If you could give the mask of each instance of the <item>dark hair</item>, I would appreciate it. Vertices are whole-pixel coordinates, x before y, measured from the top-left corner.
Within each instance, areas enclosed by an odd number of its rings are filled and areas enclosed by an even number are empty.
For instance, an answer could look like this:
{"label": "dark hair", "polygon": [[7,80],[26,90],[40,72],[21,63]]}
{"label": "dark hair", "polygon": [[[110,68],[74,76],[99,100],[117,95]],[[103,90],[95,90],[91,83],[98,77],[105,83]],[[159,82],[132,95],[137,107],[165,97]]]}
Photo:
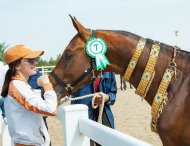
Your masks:
{"label": "dark hair", "polygon": [[8,94],[9,85],[11,80],[12,76],[15,76],[16,72],[16,69],[15,69],[17,65],[21,63],[21,59],[18,60],[13,62],[9,64],[9,68],[7,72],[6,71],[5,79],[2,90],[1,95],[1,96],[5,98]]}

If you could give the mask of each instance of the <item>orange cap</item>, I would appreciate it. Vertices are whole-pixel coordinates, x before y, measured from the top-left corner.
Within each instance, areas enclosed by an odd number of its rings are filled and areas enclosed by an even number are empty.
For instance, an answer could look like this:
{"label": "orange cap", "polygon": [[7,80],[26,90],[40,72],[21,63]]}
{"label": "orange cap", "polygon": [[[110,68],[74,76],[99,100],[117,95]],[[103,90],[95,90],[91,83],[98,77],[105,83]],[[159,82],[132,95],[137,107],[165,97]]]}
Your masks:
{"label": "orange cap", "polygon": [[5,60],[7,63],[8,64],[9,64],[19,59],[24,58],[35,58],[40,56],[44,54],[44,51],[32,51],[31,49],[27,48],[23,45],[19,45],[21,44],[8,48],[4,55]]}

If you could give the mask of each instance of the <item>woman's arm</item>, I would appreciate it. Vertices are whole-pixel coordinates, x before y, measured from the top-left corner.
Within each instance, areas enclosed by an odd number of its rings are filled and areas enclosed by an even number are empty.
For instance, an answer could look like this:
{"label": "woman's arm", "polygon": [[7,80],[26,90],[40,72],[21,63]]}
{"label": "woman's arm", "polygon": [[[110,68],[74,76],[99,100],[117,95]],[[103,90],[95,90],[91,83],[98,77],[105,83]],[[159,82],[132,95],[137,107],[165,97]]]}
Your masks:
{"label": "woman's arm", "polygon": [[44,95],[44,100],[42,99],[41,94],[40,92],[33,91],[30,87],[30,86],[25,83],[25,82],[17,80],[15,80],[11,82],[9,90],[9,95],[15,99],[25,108],[33,112],[46,115],[51,116],[55,115],[57,111],[57,96],[52,87],[51,83],[46,84],[44,87],[45,92]]}

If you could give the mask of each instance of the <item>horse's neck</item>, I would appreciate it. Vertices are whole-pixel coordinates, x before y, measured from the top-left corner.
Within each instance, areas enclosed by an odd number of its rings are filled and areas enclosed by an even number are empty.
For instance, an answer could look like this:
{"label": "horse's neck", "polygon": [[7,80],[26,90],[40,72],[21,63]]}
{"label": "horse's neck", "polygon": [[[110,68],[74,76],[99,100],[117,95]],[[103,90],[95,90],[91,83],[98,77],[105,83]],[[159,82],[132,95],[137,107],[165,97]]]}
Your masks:
{"label": "horse's neck", "polygon": [[[173,58],[174,53],[174,49],[173,46],[169,46],[161,43],[160,46],[160,52],[158,58],[156,62],[155,71],[155,75],[152,83],[145,99],[151,106],[155,96],[161,81],[166,68],[172,60]],[[151,49],[153,42],[147,42],[146,46],[142,53],[135,70],[132,76],[130,81],[134,86],[136,89],[140,81],[144,70],[148,59],[149,58],[150,49]],[[182,74],[184,76],[188,76],[190,71],[190,65],[188,65],[188,63],[190,60],[190,54],[186,52],[182,51],[179,51],[175,59],[175,62],[177,66],[177,70],[181,71],[180,72],[178,75],[180,75],[181,72]],[[146,58],[146,61],[144,62],[143,63],[143,58]],[[176,82],[171,82],[170,86],[173,86],[172,83],[176,84],[174,83]],[[145,51],[148,50],[149,50],[149,51]],[[139,76],[140,78],[137,77]]]}
{"label": "horse's neck", "polygon": [[[108,66],[107,71],[112,71],[117,73],[118,74],[124,75],[124,74],[133,55],[136,49],[136,47],[140,37],[139,38],[135,36],[136,37],[130,36],[131,34],[126,36],[122,34],[106,32],[99,33],[99,34],[106,42],[108,42],[108,51],[106,55],[111,63],[111,66]],[[152,83],[145,99],[151,105],[158,88],[165,70],[169,62],[171,62],[173,54],[173,47],[161,43],[160,48],[160,52],[156,63],[155,70],[155,75]],[[140,81],[145,68],[148,60],[151,48],[152,48],[153,42],[152,40],[147,40],[146,43],[145,47],[142,52],[139,59],[134,71],[130,79],[130,82],[136,89]],[[188,63],[183,59],[183,55],[182,53],[176,56],[176,62],[179,68],[182,72],[187,72],[186,69],[188,65],[183,65]],[[190,70],[190,66],[188,67],[189,69],[187,70]],[[180,63],[181,61],[185,64]],[[190,59],[186,59],[186,60],[190,60]]]}
{"label": "horse's neck", "polygon": [[97,31],[97,35],[105,40],[108,44],[108,51],[106,54],[107,57],[111,63],[111,65],[107,67],[107,71],[113,71],[117,73],[118,74],[124,75],[125,72],[129,62],[135,50],[137,44],[139,40],[137,40],[141,37],[139,37],[136,39],[131,38],[126,36],[119,33],[107,31]]}
{"label": "horse's neck", "polygon": [[[136,47],[140,38],[136,37],[130,36],[131,34],[128,36],[121,35],[119,36],[114,36],[111,38],[115,41],[111,41],[109,49],[108,57],[110,60],[112,65],[111,66],[111,71],[113,71],[119,74],[124,75],[124,74],[133,55],[136,49]],[[147,64],[150,52],[153,44],[153,40],[147,40],[146,43],[145,47],[142,52],[139,59],[134,71],[129,81],[136,88],[137,88],[143,74],[145,68]],[[161,55],[162,54],[168,54],[168,51],[161,51],[160,50],[161,61],[159,58],[157,61],[155,68],[156,73],[153,81],[147,94],[147,97],[145,98],[149,104],[152,104],[153,99],[157,90],[162,77],[161,74],[163,74],[164,70],[167,65],[167,60],[168,56],[166,55]],[[107,41],[108,42],[111,40]]]}
{"label": "horse's neck", "polygon": [[[157,90],[166,66],[167,66],[167,60],[168,56],[162,54],[167,54],[170,52],[165,52],[164,50],[160,49],[159,57],[161,56],[162,59],[157,59],[155,67],[155,75],[150,87],[146,95],[145,100],[151,105],[152,103]],[[130,83],[136,88],[137,88],[141,80],[142,76],[147,64],[148,60],[150,56],[149,56],[152,46],[154,42],[151,40],[147,39],[146,42],[146,44],[141,54],[137,64],[133,73],[130,79]],[[136,49],[135,47],[134,49]]]}

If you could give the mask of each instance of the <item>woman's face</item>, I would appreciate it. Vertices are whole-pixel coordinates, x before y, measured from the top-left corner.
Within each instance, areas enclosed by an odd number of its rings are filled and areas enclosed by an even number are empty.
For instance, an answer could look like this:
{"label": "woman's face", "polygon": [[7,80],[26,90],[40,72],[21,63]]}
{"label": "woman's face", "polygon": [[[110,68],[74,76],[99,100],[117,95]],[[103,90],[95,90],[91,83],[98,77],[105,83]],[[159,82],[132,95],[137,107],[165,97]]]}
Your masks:
{"label": "woman's face", "polygon": [[23,75],[23,76],[27,78],[32,75],[36,74],[36,68],[37,62],[38,64],[37,58],[28,59],[24,58],[23,60],[22,58],[20,65],[19,63],[18,70],[17,71]]}

